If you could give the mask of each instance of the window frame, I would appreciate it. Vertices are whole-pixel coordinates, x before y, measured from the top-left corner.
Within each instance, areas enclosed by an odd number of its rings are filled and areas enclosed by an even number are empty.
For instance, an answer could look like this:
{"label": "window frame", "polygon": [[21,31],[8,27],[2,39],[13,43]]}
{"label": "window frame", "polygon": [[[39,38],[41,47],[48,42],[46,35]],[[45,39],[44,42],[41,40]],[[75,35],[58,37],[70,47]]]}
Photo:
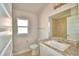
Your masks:
{"label": "window frame", "polygon": [[[17,19],[17,34],[20,35],[25,35],[29,34],[29,21],[28,19],[18,18]],[[27,19],[28,25],[26,26],[22,26],[24,25],[20,26],[22,25],[18,26],[18,20],[22,20],[26,21]],[[19,33],[18,30],[20,28],[27,28],[28,33],[27,31],[27,33]]]}

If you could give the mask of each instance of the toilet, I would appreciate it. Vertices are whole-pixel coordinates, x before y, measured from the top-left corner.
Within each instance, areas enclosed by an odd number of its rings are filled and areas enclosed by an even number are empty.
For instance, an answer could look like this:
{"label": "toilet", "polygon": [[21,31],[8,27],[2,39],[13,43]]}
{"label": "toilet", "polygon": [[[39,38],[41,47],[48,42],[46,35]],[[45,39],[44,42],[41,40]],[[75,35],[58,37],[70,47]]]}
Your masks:
{"label": "toilet", "polygon": [[39,45],[35,44],[31,44],[33,45],[30,45],[30,49],[32,50],[32,56],[37,56],[39,53]]}

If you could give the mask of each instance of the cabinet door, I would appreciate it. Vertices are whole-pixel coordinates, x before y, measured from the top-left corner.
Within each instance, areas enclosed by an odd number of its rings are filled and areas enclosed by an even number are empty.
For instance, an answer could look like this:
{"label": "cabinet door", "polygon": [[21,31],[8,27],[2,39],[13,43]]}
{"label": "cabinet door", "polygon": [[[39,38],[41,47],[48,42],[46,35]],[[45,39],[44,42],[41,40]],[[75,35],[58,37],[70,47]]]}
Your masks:
{"label": "cabinet door", "polygon": [[40,44],[40,56],[62,56],[64,55],[59,52],[45,45],[41,43]]}
{"label": "cabinet door", "polygon": [[67,36],[68,40],[70,38],[72,39],[70,40],[77,41],[78,38],[79,40],[79,15],[75,15],[75,16],[68,17],[67,20]]}

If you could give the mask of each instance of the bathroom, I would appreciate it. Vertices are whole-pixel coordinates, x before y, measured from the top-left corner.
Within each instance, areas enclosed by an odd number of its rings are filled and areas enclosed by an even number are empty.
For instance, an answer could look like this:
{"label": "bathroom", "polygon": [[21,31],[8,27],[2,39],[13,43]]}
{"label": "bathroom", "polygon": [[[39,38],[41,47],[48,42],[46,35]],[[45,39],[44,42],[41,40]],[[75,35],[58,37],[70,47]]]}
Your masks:
{"label": "bathroom", "polygon": [[[0,19],[1,17],[0,22],[1,22],[0,27],[0,43],[1,41],[0,45],[1,49],[0,47],[0,55],[3,56],[75,56],[79,55],[78,41],[79,37],[78,35],[79,33],[79,27],[78,29],[79,25],[78,23],[79,19],[78,21],[79,15],[79,4],[75,3],[63,3],[65,4],[60,3],[56,4],[57,3],[28,3],[30,4],[26,3],[3,3],[1,4],[0,2]],[[8,30],[5,30],[6,29]]]}

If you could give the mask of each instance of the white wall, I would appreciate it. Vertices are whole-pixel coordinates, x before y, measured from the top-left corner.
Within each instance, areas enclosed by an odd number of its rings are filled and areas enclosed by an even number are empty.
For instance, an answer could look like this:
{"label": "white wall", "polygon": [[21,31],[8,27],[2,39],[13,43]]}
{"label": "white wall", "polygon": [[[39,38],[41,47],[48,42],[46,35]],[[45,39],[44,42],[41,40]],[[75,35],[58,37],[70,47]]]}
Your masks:
{"label": "white wall", "polygon": [[78,4],[68,4],[64,5],[59,8],[55,10],[53,8],[53,4],[49,4],[45,9],[46,10],[42,10],[44,11],[40,14],[39,18],[40,18],[39,22],[40,20],[40,40],[47,39],[49,37],[48,32],[48,25],[49,17],[55,14],[63,11],[73,7],[77,5]]}
{"label": "white wall", "polygon": [[[13,29],[14,29],[13,32],[13,38],[14,36],[13,41],[13,46],[14,44],[13,48],[15,48],[12,50],[16,51],[20,51],[25,50],[29,47],[27,46],[33,43],[36,43],[38,40],[37,41],[38,37],[38,20],[37,15],[27,12],[26,12],[19,10],[13,10],[13,26],[14,24]],[[25,35],[17,35],[17,30],[16,23],[16,19],[17,17],[21,17],[25,18],[29,20],[29,34]],[[28,41],[27,42],[27,40],[28,40]]]}

